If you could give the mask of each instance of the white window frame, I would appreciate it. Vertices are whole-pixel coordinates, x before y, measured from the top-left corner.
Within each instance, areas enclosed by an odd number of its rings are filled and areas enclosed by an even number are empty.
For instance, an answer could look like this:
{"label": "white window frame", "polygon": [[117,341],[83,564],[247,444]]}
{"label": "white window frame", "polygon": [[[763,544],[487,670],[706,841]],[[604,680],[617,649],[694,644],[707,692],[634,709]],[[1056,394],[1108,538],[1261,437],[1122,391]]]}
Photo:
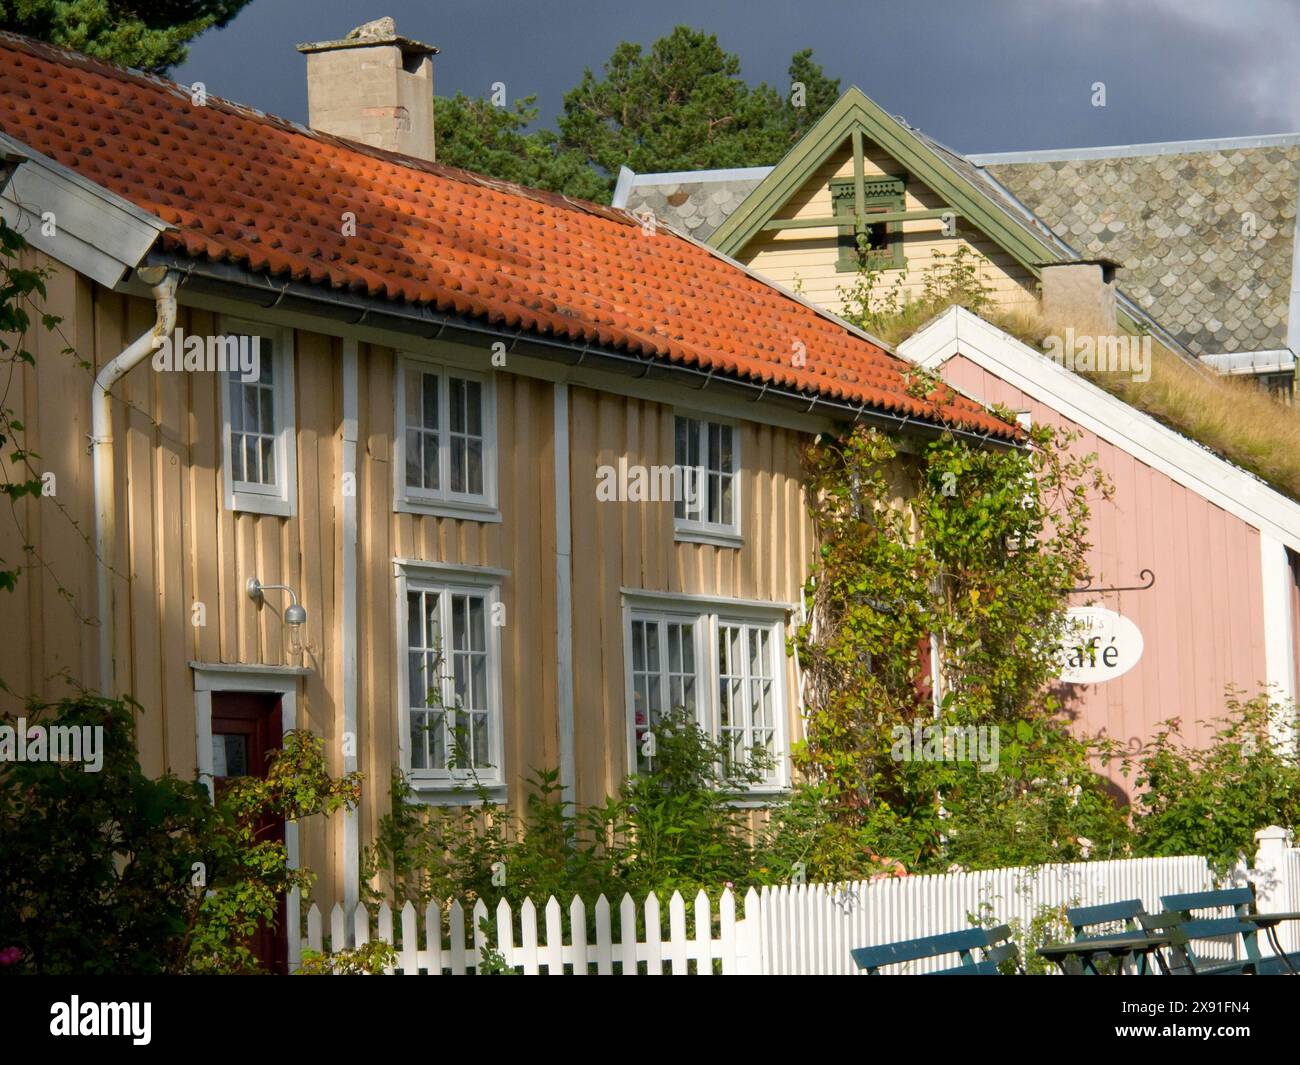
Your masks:
{"label": "white window frame", "polygon": [[[501,521],[497,492],[497,463],[498,459],[495,375],[408,353],[402,353],[397,357],[394,387],[394,510],[399,512],[435,515],[497,522]],[[439,490],[407,486],[406,481],[406,440],[405,383],[408,370],[437,374],[439,379]],[[453,492],[450,487],[449,404],[448,376],[475,381],[481,385],[483,444],[483,492],[479,494]]]}
{"label": "white window frame", "polygon": [[[733,419],[685,409],[673,409],[673,466],[678,466],[676,450],[677,430],[676,422],[680,417],[701,422],[700,469],[704,470],[700,492],[708,492],[708,425],[713,424],[730,427],[732,434],[732,522],[728,524],[689,519],[677,515],[674,500],[674,519],[675,537],[677,541],[703,543],[726,547],[739,547],[744,544],[741,519],[742,503],[743,459],[741,445],[741,424]],[[705,515],[708,511],[707,496],[700,507]],[[681,483],[685,484],[685,470]]]}
{"label": "white window frame", "polygon": [[297,507],[295,391],[294,386],[294,332],[291,328],[223,316],[217,322],[219,333],[226,336],[261,336],[270,342],[273,380],[272,389],[273,418],[275,425],[275,452],[278,476],[276,485],[270,486],[234,481],[232,474],[231,441],[230,379],[227,373],[216,373],[221,398],[223,471],[225,490],[225,505],[228,510],[288,517],[295,515]]}
{"label": "white window frame", "polygon": [[[501,601],[501,584],[508,571],[479,567],[463,567],[400,558],[394,562],[396,574],[396,598],[397,670],[396,728],[400,765],[414,791],[437,801],[473,803],[479,801],[477,783],[495,799],[505,797],[506,781],[504,762],[504,708],[500,627],[492,622]],[[407,596],[409,591],[434,591],[444,596],[439,609],[446,610],[446,595],[458,593],[481,596],[485,598],[489,739],[490,768],[482,770],[460,769],[411,769],[409,666]]]}
{"label": "white window frame", "polygon": [[784,652],[787,616],[796,608],[791,604],[666,594],[623,588],[623,621],[625,694],[624,709],[629,776],[637,773],[638,757],[634,711],[632,624],[634,620],[691,621],[695,623],[697,718],[700,727],[716,740],[720,737],[719,676],[717,653],[719,626],[729,624],[765,627],[770,631],[774,693],[774,774],[769,781],[750,785],[735,792],[742,798],[764,798],[788,791],[791,778],[789,739],[789,669]]}

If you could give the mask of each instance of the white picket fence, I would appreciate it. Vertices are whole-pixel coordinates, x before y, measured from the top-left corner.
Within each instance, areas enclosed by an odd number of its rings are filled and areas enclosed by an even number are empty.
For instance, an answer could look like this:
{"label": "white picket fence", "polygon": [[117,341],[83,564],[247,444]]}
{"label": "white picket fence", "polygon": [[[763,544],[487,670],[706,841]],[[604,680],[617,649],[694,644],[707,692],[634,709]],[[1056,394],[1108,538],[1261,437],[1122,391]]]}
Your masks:
{"label": "white picket fence", "polygon": [[[308,911],[305,949],[332,954],[338,945],[357,947],[376,938],[395,945],[398,954],[394,971],[406,975],[477,973],[486,945],[499,952],[507,964],[528,975],[557,975],[662,973],[666,963],[671,974],[733,974],[759,971],[749,957],[749,921],[737,920],[734,894],[724,889],[715,914],[704,891],[696,896],[688,932],[687,908],[680,893],[674,893],[668,905],[669,932],[664,939],[659,901],[652,893],[642,907],[644,937],[638,934],[638,908],[629,894],[624,896],[618,908],[618,937],[614,938],[611,906],[603,894],[594,904],[594,936],[589,941],[586,903],[574,896],[565,919],[560,903],[552,895],[543,910],[544,938],[539,937],[538,912],[531,899],[524,899],[517,917],[504,899],[497,904],[494,922],[482,899],[473,904],[467,933],[465,908],[456,900],[445,910],[435,901],[426,906],[421,922],[415,906],[408,901],[398,913],[400,934],[394,939],[393,912],[386,902],[377,909],[377,927],[372,935],[369,911],[359,904],[349,922],[340,903],[331,910],[328,946],[324,942],[320,911],[314,903]],[[752,888],[746,898],[746,910],[758,900]]]}
{"label": "white picket fence", "polygon": [[[349,918],[340,904],[333,907],[326,930],[316,904],[308,910],[306,935],[299,947],[326,954],[379,939],[396,946],[398,974],[461,974],[477,973],[486,945],[499,952],[507,965],[525,974],[848,974],[854,972],[849,949],[958,930],[987,917],[1003,924],[1017,918],[1025,928],[1044,907],[1088,905],[1139,898],[1150,912],[1160,911],[1160,896],[1214,889],[1217,885],[1203,857],[1173,857],[1091,862],[934,875],[841,884],[785,885],[748,891],[740,901],[726,889],[715,904],[701,891],[690,905],[678,892],[668,900],[666,931],[660,900],[651,894],[640,906],[626,894],[615,910],[603,895],[595,901],[589,925],[587,903],[575,896],[566,908],[552,896],[540,911],[529,898],[515,910],[503,899],[492,913],[480,899],[467,914],[458,901],[445,908],[434,901],[421,913],[409,902],[395,915],[386,903],[373,916],[360,905]],[[1279,845],[1267,859],[1267,910],[1300,910],[1300,851]],[[1204,957],[1232,957],[1232,944],[1197,944]],[[1300,949],[1295,929],[1283,932],[1286,950]],[[915,963],[908,971],[924,972],[941,961]]]}

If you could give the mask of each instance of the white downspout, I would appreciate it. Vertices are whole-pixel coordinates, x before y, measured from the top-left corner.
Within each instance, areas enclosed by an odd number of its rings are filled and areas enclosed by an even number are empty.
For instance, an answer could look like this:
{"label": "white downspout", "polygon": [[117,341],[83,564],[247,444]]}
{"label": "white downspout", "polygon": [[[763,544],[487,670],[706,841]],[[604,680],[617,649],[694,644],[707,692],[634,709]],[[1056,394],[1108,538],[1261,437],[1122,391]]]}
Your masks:
{"label": "white downspout", "polygon": [[155,340],[172,333],[176,319],[176,292],[179,274],[161,267],[143,267],[135,274],[151,286],[156,305],[156,319],[152,328],[134,341],[99,371],[92,388],[92,428],[91,445],[94,474],[93,484],[97,567],[97,604],[100,624],[99,639],[100,693],[106,697],[114,694],[115,674],[113,664],[113,599],[112,574],[114,527],[114,476],[112,446],[112,415],[110,391],[114,384],[155,350]]}

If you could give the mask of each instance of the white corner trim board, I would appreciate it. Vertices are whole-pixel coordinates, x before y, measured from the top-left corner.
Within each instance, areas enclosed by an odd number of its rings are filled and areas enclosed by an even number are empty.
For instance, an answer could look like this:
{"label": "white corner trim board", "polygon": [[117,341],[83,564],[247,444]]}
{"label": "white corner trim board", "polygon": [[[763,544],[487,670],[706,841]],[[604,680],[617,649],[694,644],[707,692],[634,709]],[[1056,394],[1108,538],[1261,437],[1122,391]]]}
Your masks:
{"label": "white corner trim board", "polygon": [[1300,504],[1276,491],[1251,474],[1216,455],[1202,445],[1165,426],[963,308],[951,308],[897,348],[900,355],[927,369],[935,370],[959,354],[1067,418],[1293,550],[1300,551]]}
{"label": "white corner trim board", "polygon": [[[357,451],[359,440],[359,344],[355,338],[344,338],[342,344],[341,388],[343,409],[341,444],[341,471],[344,482],[342,486],[341,591],[340,631],[341,643],[340,667],[342,684],[340,707],[342,718],[341,734],[344,738],[343,768],[345,773],[359,769],[359,732],[357,716],[359,690],[358,669],[358,525],[357,498],[359,489]],[[359,898],[360,864],[359,823],[356,807],[343,812],[343,887],[345,908],[352,913]]]}
{"label": "white corner trim board", "polygon": [[[1295,635],[1291,612],[1291,564],[1285,547],[1272,537],[1260,534],[1260,572],[1264,594],[1264,662],[1272,697],[1293,703],[1297,695],[1296,687]],[[1296,735],[1294,723],[1273,722],[1274,739],[1283,740],[1295,751]]]}
{"label": "white corner trim board", "polygon": [[557,707],[562,798],[565,803],[573,803],[575,799],[576,744],[573,669],[573,618],[570,453],[570,424],[568,383],[558,382],[553,388],[555,509],[556,519],[556,665]]}

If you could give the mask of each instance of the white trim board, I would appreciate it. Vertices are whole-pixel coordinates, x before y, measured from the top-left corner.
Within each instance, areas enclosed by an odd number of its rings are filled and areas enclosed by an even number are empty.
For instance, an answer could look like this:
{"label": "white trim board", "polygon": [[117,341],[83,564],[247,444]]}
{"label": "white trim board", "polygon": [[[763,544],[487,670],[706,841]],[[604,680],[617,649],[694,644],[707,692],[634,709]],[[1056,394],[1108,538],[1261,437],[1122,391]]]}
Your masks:
{"label": "white trim board", "polygon": [[[255,692],[281,695],[281,735],[299,727],[299,694],[302,678],[308,671],[300,668],[251,664],[206,663],[189,661],[193,676],[195,706],[197,771],[200,780],[215,799],[214,788],[211,715],[213,692],[234,691]],[[301,903],[300,888],[294,887],[286,898],[286,925],[290,932],[288,936],[288,968],[292,974],[301,966],[300,937],[293,932],[299,928]],[[286,858],[289,868],[298,869],[300,861],[298,821],[288,820],[284,822]]]}
{"label": "white trim board", "polygon": [[898,348],[904,358],[932,371],[959,354],[1079,425],[1290,548],[1300,551],[1300,505],[1191,439],[1176,432],[962,308],[951,308]]}
{"label": "white trim board", "polygon": [[[1267,681],[1274,694],[1286,701],[1294,701],[1297,695],[1295,680],[1294,639],[1289,591],[1293,580],[1286,550],[1282,544],[1267,536],[1261,536],[1261,555],[1262,595],[1265,624],[1264,634]],[[1294,723],[1271,722],[1273,736],[1294,750],[1295,734]]]}
{"label": "white trim board", "polygon": [[[33,245],[64,265],[111,289],[140,262],[168,225],[160,219],[0,131],[0,149],[24,157],[0,192],[0,214]],[[49,232],[42,224],[45,212],[53,213],[54,229]]]}

